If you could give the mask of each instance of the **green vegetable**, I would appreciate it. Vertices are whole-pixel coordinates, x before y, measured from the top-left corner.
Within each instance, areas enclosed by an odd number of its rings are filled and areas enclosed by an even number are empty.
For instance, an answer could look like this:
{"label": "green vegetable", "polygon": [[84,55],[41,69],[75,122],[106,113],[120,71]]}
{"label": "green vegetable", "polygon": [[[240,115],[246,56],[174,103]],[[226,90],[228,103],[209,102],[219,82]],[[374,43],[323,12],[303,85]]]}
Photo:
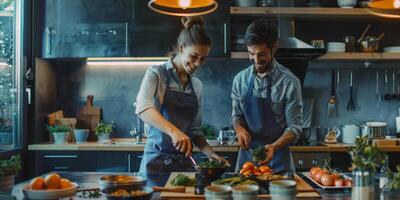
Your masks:
{"label": "green vegetable", "polygon": [[235,176],[235,177],[226,178],[224,179],[220,179],[214,182],[213,183],[217,185],[227,185],[231,186],[242,185],[257,185],[257,182],[256,182],[252,180],[242,180],[239,176]]}
{"label": "green vegetable", "polygon": [[357,138],[356,141],[355,146],[350,148],[349,154],[351,155],[352,161],[352,166],[353,170],[366,171],[376,172],[378,168],[384,164],[385,158],[385,157],[379,150],[376,146],[371,145],[369,139],[368,141],[368,136],[364,136],[364,137]]}
{"label": "green vegetable", "polygon": [[80,198],[100,198],[102,196],[99,190],[91,190],[89,191],[85,191],[79,192],[81,193],[77,196]]}
{"label": "green vegetable", "polygon": [[172,179],[170,183],[171,183],[172,186],[194,186],[195,184],[195,179],[189,177],[180,173],[177,176]]}
{"label": "green vegetable", "polygon": [[206,161],[205,161],[198,164],[199,167],[208,168],[223,168],[228,166],[223,162],[217,161],[219,160],[212,160],[214,159]]}
{"label": "green vegetable", "polygon": [[263,146],[258,146],[254,148],[253,147],[252,152],[253,159],[255,162],[259,162],[265,160],[266,158],[265,150]]}

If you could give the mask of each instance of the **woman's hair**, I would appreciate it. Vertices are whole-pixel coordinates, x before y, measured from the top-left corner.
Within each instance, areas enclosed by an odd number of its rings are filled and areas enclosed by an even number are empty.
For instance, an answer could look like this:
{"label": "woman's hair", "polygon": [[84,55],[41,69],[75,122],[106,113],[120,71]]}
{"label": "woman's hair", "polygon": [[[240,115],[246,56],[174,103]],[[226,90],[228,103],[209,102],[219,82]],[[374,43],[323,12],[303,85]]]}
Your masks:
{"label": "woman's hair", "polygon": [[182,16],[181,21],[184,27],[181,31],[178,37],[176,47],[175,47],[173,52],[170,53],[170,55],[176,55],[176,52],[177,54],[179,48],[187,46],[196,45],[200,45],[211,46],[212,44],[211,40],[204,28],[204,21],[202,17],[197,16],[195,17],[183,17]]}
{"label": "woman's hair", "polygon": [[247,45],[262,44],[266,44],[268,48],[272,48],[278,39],[278,36],[276,24],[275,25],[272,21],[265,19],[257,19],[250,24],[246,31],[245,38],[245,44]]}

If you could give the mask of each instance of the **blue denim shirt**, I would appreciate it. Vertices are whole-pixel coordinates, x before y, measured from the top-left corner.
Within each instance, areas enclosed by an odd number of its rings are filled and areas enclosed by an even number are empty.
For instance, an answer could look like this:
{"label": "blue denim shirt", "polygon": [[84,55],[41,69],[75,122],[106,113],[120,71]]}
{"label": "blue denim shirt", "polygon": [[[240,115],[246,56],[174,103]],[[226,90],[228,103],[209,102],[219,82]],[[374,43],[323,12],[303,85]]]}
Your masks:
{"label": "blue denim shirt", "polygon": [[232,124],[239,119],[244,121],[243,108],[243,99],[245,96],[248,89],[248,84],[251,72],[255,77],[252,94],[258,97],[267,97],[267,90],[269,79],[271,79],[271,93],[272,109],[275,115],[275,119],[282,128],[285,128],[285,132],[290,131],[296,135],[296,142],[302,133],[302,102],[301,85],[299,79],[289,70],[274,60],[272,69],[262,78],[253,70],[254,66],[252,65],[238,73],[234,78],[231,96],[232,100],[232,113],[231,120]]}

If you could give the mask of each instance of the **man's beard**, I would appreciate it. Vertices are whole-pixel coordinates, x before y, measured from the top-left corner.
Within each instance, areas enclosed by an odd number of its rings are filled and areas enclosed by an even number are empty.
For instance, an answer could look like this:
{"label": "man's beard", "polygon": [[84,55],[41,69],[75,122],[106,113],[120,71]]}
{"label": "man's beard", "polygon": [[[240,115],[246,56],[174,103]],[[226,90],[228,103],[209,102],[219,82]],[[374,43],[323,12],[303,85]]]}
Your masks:
{"label": "man's beard", "polygon": [[[272,63],[273,63],[271,59],[271,61],[267,63],[268,62],[263,62],[259,64],[255,64],[254,60],[251,60],[251,61],[254,66],[254,70],[258,73],[264,73],[270,71],[270,70],[272,67]],[[262,65],[262,67],[256,67],[256,65],[258,66]]]}

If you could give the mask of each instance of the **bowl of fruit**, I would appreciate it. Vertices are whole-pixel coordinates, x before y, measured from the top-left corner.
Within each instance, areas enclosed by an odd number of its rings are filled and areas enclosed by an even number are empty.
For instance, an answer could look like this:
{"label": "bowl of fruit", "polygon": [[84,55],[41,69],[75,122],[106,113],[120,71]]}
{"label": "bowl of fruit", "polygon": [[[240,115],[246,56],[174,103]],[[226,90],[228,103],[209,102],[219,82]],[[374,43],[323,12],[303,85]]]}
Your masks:
{"label": "bowl of fruit", "polygon": [[59,174],[55,173],[51,173],[44,178],[42,177],[36,177],[28,184],[23,185],[21,189],[26,199],[38,199],[42,200],[55,199],[64,198],[74,196],[77,191],[78,184],[60,176]]}

